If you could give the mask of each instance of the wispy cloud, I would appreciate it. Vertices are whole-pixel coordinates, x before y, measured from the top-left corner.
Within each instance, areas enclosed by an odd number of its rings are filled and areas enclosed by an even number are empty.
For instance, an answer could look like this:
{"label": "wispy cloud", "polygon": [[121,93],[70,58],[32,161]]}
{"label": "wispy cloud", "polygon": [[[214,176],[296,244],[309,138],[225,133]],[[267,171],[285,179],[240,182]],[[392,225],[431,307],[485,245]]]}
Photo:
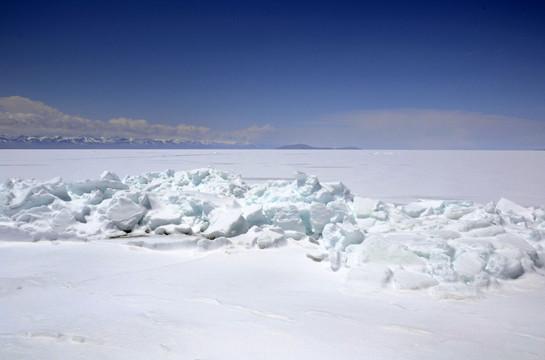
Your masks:
{"label": "wispy cloud", "polygon": [[118,136],[142,138],[175,139],[226,142],[257,143],[264,139],[267,133],[276,131],[271,125],[259,126],[254,126],[244,129],[229,131],[219,131],[206,127],[190,125],[181,123],[175,126],[163,124],[151,124],[143,119],[133,119],[121,117],[111,119],[107,122],[87,119],[77,116],[65,114],[39,101],[34,101],[18,96],[0,98],[0,133],[11,135],[33,135],[96,136]]}
{"label": "wispy cloud", "polygon": [[521,118],[486,114],[475,112],[426,109],[398,109],[387,110],[361,111],[331,115],[311,123],[299,123],[288,129],[277,129],[275,135],[284,137],[287,142],[310,142],[325,146],[359,146],[367,148],[414,149],[526,149],[545,148],[545,122],[533,121]]}

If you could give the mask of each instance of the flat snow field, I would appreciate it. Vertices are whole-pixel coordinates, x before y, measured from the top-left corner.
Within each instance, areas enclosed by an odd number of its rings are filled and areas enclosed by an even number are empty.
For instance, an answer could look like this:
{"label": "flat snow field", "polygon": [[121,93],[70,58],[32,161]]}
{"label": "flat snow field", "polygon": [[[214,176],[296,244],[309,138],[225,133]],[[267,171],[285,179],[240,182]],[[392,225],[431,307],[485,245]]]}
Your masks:
{"label": "flat snow field", "polygon": [[0,150],[0,231],[0,359],[508,359],[543,359],[545,352],[545,210],[545,152],[539,151],[201,150]]}

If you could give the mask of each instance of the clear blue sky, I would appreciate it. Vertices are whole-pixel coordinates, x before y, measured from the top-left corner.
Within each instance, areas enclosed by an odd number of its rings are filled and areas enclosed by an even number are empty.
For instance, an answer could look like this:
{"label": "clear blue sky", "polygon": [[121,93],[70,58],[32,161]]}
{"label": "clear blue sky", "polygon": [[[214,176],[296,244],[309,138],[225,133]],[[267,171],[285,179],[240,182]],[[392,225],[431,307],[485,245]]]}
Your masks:
{"label": "clear blue sky", "polygon": [[[1,1],[0,9],[0,98],[16,95],[47,104],[63,113],[106,122],[111,118],[145,119],[147,123],[175,126],[181,123],[225,132],[268,125],[279,131],[256,141],[282,144],[281,133],[287,141],[338,146],[346,145],[365,146],[370,138],[343,135],[341,128],[357,129],[369,133],[374,126],[360,124],[370,118],[383,119],[384,132],[402,123],[421,132],[429,131],[434,141],[442,141],[435,127],[419,127],[426,121],[413,118],[432,114],[449,129],[455,125],[444,119],[456,112],[460,113],[462,130],[474,135],[462,135],[446,147],[500,147],[509,137],[516,121],[525,122],[521,127],[530,133],[545,130],[545,4],[527,1],[423,1],[419,2],[361,1],[348,2],[338,1],[135,1]],[[469,126],[481,116],[490,116],[504,124],[511,121],[501,134],[479,143],[478,129]],[[526,147],[522,133],[520,139],[506,147]],[[346,139],[332,141],[323,129]],[[538,146],[542,138],[532,138],[532,147]],[[383,139],[387,148],[396,139]]]}

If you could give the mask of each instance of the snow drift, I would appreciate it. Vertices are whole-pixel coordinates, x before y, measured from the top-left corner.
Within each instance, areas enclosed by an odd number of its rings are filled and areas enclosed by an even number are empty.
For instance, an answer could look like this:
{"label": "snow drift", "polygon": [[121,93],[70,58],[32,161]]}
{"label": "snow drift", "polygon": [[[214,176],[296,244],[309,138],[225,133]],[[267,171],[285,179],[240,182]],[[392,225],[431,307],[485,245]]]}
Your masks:
{"label": "snow drift", "polygon": [[345,270],[348,288],[365,291],[389,287],[400,290],[430,289],[431,294],[438,297],[476,296],[482,289],[506,279],[515,279],[529,272],[540,272],[544,264],[545,212],[544,208],[527,208],[503,198],[496,203],[480,204],[464,201],[423,200],[403,205],[398,205],[354,195],[340,182],[320,183],[316,177],[298,173],[294,181],[275,181],[249,186],[237,175],[213,169],[200,169],[189,171],[150,172],[122,179],[110,172],[104,172],[100,178],[71,182],[56,178],[45,182],[32,179],[9,179],[0,188],[0,227],[9,233],[24,233],[29,240],[79,239],[83,240],[128,237],[133,245],[150,246],[134,237],[153,235],[171,235],[178,240],[169,246],[194,246],[205,250],[228,246],[268,248],[295,242],[307,248],[307,258],[329,264],[331,270]]}

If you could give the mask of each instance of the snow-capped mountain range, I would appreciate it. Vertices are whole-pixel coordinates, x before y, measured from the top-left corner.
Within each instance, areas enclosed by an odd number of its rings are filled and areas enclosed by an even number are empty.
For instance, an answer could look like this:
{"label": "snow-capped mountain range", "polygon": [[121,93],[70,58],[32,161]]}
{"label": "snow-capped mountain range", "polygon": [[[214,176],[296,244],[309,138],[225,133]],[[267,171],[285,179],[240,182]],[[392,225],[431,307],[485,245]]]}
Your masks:
{"label": "snow-capped mountain range", "polygon": [[263,148],[254,144],[234,143],[224,143],[220,142],[172,139],[168,140],[162,139],[133,138],[123,137],[104,137],[82,136],[36,136],[22,135],[16,136],[0,135],[0,148],[11,148],[15,149],[30,148],[113,148],[128,149],[151,148],[175,149],[194,148],[231,149],[244,149]]}

